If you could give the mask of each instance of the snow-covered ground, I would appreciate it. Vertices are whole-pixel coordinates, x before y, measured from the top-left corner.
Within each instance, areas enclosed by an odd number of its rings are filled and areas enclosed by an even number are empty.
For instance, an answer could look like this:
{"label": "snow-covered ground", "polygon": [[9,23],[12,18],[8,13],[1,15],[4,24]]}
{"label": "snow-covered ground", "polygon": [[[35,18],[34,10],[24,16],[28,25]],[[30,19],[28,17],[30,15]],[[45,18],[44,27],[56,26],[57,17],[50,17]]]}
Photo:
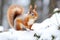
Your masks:
{"label": "snow-covered ground", "polygon": [[[48,18],[41,23],[34,23],[32,27],[33,31],[17,31],[13,29],[11,29],[7,32],[4,32],[0,33],[0,40],[60,40],[60,13],[56,13],[54,14],[49,18]],[[56,11],[56,10],[55,9],[55,11]]]}
{"label": "snow-covered ground", "polygon": [[35,40],[34,36],[33,38],[34,32],[30,31],[15,31],[13,32],[6,32],[0,33],[0,40]]}
{"label": "snow-covered ground", "polygon": [[[60,13],[55,12],[57,13],[53,14],[50,18],[48,18],[41,23],[37,23],[33,24],[32,29],[35,29],[33,30],[37,33],[36,34],[40,35],[40,36],[39,40],[60,40]],[[56,11],[55,9],[54,11]]]}

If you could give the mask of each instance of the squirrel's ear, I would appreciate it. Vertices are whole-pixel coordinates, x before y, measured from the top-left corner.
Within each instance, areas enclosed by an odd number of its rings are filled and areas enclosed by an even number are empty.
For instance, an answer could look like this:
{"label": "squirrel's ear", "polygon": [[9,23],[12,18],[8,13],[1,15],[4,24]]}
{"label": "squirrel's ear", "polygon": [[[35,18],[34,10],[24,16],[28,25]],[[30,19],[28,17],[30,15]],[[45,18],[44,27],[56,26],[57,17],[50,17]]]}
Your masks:
{"label": "squirrel's ear", "polygon": [[34,8],[35,11],[37,7],[37,6],[35,3]]}
{"label": "squirrel's ear", "polygon": [[30,5],[30,11],[32,9],[32,5]]}
{"label": "squirrel's ear", "polygon": [[30,14],[32,10],[32,5],[30,5],[29,8],[29,12],[28,13]]}

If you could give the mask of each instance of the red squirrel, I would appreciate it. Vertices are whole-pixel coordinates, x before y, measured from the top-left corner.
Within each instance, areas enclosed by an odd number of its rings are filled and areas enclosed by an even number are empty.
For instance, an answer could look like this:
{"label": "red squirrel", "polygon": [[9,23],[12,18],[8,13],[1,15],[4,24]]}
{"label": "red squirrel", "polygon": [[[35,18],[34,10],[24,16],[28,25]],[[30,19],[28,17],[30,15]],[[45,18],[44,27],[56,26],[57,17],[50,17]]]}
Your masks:
{"label": "red squirrel", "polygon": [[37,21],[38,15],[36,10],[36,6],[35,5],[33,10],[32,7],[32,5],[30,5],[30,8],[28,13],[26,14],[24,14],[24,8],[18,5],[12,5],[8,8],[7,15],[8,22],[10,26],[11,27],[17,30],[25,30],[23,29],[27,30],[28,28],[30,31],[33,24],[35,21],[36,19]]}

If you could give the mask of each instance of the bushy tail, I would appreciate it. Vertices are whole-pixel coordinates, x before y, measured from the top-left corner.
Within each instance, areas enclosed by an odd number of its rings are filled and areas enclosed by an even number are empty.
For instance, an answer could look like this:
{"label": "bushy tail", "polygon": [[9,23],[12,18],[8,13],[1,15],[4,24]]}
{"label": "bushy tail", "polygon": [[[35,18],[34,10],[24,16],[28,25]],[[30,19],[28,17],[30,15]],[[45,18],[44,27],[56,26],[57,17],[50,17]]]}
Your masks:
{"label": "bushy tail", "polygon": [[12,5],[8,8],[7,15],[8,22],[10,26],[10,27],[14,27],[14,20],[17,16],[22,14],[23,12],[23,8],[20,6],[16,5]]}

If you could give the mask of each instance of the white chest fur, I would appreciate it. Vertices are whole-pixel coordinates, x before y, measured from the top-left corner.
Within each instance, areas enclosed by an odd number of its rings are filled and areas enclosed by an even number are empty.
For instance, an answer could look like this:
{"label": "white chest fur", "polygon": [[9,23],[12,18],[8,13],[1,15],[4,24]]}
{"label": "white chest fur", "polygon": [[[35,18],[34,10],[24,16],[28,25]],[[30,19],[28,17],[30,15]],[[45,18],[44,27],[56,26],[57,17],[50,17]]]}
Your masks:
{"label": "white chest fur", "polygon": [[28,25],[32,25],[34,23],[35,19],[30,19],[28,23]]}

